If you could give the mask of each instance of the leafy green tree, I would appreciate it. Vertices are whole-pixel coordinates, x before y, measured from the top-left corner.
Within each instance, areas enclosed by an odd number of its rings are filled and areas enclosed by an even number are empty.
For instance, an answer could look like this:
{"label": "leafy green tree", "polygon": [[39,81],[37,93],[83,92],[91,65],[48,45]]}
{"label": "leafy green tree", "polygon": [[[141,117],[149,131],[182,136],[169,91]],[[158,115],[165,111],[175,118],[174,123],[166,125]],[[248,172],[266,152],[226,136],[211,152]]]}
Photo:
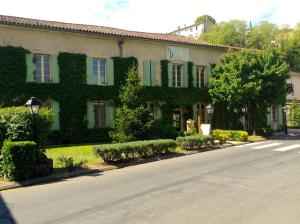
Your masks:
{"label": "leafy green tree", "polygon": [[252,28],[250,28],[246,36],[247,40],[247,47],[261,49],[266,49],[272,47],[277,44],[276,43],[276,38],[279,33],[279,29],[277,25],[275,24],[270,23],[266,21],[264,21],[259,24],[255,26]]}
{"label": "leafy green tree", "polygon": [[133,141],[145,138],[146,134],[146,125],[149,120],[149,112],[146,106],[142,102],[140,96],[142,88],[139,84],[138,72],[136,67],[129,70],[127,78],[125,85],[121,87],[120,94],[120,99],[121,103],[120,107],[116,108],[115,117],[115,130],[110,133],[110,135],[114,142],[124,142]]}
{"label": "leafy green tree", "polygon": [[300,71],[300,23],[298,23],[296,27],[293,31],[289,33],[288,38],[287,45],[285,49],[282,50],[286,53],[288,63],[289,63],[291,70],[296,71]]}
{"label": "leafy green tree", "polygon": [[211,43],[227,45],[239,47],[246,47],[246,37],[247,25],[245,21],[237,20],[232,20],[228,22],[222,22],[218,24],[213,25],[208,33],[205,33],[201,34],[200,39]]}
{"label": "leafy green tree", "polygon": [[221,61],[213,70],[213,75],[211,79],[212,87],[209,91],[213,101],[213,104],[221,104],[227,106],[227,110],[232,111],[241,110],[242,107],[247,107],[252,119],[251,126],[254,134],[256,133],[257,125],[257,121],[259,116],[264,113],[259,113],[260,110],[274,103],[283,103],[286,95],[285,84],[287,77],[288,66],[281,55],[276,51],[257,52],[244,50],[239,52],[230,51],[221,57]]}
{"label": "leafy green tree", "polygon": [[204,15],[197,17],[197,19],[195,20],[195,24],[201,24],[205,22],[207,20],[213,23],[214,25],[216,22],[216,20],[212,17],[208,15]]}
{"label": "leafy green tree", "polygon": [[298,104],[296,99],[294,98],[292,101],[292,103],[289,109],[289,114],[288,125],[291,127],[295,127],[300,126],[300,108]]}

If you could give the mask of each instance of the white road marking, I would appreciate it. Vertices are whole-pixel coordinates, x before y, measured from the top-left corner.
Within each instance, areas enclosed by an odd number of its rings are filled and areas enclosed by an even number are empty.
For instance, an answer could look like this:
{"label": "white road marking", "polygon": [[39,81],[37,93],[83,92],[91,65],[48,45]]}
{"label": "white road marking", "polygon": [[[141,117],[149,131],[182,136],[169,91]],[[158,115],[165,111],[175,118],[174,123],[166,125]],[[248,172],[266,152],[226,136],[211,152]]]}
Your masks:
{"label": "white road marking", "polygon": [[300,146],[300,144],[295,144],[293,145],[292,145],[280,148],[274,149],[272,150],[282,152],[297,148],[299,148]]}
{"label": "white road marking", "polygon": [[273,143],[265,145],[254,147],[252,148],[254,149],[260,149],[267,148],[279,145],[284,144],[282,143]]}
{"label": "white road marking", "polygon": [[261,144],[266,142],[262,141],[260,142],[248,143],[236,146],[234,147],[239,148],[241,148],[247,146],[251,146]]}

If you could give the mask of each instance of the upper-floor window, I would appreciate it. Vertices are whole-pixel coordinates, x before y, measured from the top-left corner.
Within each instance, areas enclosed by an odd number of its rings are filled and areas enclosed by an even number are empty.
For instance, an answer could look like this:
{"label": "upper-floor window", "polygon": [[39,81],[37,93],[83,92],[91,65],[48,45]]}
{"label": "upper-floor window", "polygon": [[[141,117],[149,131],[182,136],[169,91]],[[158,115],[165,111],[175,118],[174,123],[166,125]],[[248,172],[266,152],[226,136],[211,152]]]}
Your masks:
{"label": "upper-floor window", "polygon": [[196,74],[197,81],[196,84],[197,82],[197,87],[204,87],[206,84],[206,73],[205,75],[206,67],[201,65],[200,65],[198,66],[197,67],[196,72],[197,76]]}
{"label": "upper-floor window", "polygon": [[107,114],[106,113],[106,107],[107,107],[106,103],[94,103],[94,114],[95,124],[95,128],[103,128],[107,127],[106,118]]}
{"label": "upper-floor window", "polygon": [[106,69],[106,60],[104,59],[93,58],[93,75],[95,83],[97,83],[99,85],[105,85],[107,84]]}
{"label": "upper-floor window", "polygon": [[49,83],[51,82],[50,61],[50,55],[35,54],[34,57],[35,65],[34,80],[35,82],[44,83]]}
{"label": "upper-floor window", "polygon": [[173,87],[181,87],[182,85],[182,72],[183,68],[182,64],[174,64],[172,65],[173,79]]}

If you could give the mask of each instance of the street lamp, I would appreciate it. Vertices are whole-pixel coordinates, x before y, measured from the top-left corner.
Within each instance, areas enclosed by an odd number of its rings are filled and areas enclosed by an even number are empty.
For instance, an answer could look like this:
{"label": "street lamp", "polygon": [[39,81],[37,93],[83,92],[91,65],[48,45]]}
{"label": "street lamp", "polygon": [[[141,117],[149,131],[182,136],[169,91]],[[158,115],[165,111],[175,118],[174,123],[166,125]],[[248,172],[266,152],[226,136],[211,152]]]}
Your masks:
{"label": "street lamp", "polygon": [[35,97],[31,97],[25,104],[25,107],[26,105],[28,109],[33,118],[33,138],[34,142],[38,143],[37,129],[36,124],[36,118],[39,112],[40,106],[41,106],[41,102],[36,98]]}
{"label": "street lamp", "polygon": [[289,107],[285,106],[281,109],[283,109],[284,115],[284,133],[287,134],[288,134],[287,125],[287,118],[286,113],[287,115],[288,108]]}
{"label": "street lamp", "polygon": [[209,119],[210,117],[209,121],[210,125],[212,120],[213,106],[212,108],[211,104],[210,104],[206,106],[206,109],[209,115]]}
{"label": "street lamp", "polygon": [[246,107],[242,107],[243,117],[244,131],[246,131],[246,116],[247,108]]}

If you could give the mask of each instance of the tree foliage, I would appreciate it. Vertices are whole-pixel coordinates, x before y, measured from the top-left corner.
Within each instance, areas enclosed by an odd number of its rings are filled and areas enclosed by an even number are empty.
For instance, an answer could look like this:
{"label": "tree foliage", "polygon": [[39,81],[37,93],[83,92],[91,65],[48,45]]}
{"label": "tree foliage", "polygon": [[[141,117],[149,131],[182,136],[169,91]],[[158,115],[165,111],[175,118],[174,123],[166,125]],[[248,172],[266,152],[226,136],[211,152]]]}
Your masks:
{"label": "tree foliage", "polygon": [[290,127],[296,127],[300,126],[300,108],[298,104],[296,99],[294,98],[292,101],[292,103],[289,109],[289,113],[288,124]]}
{"label": "tree foliage", "polygon": [[247,107],[252,119],[252,129],[255,131],[257,127],[258,112],[260,108],[264,108],[274,103],[284,103],[285,97],[285,82],[287,78],[288,65],[284,61],[282,56],[276,51],[255,52],[243,50],[238,52],[230,51],[221,57],[221,61],[213,70],[213,75],[211,79],[212,87],[210,93],[214,104],[218,104],[227,105],[227,109],[230,111],[240,111],[242,107]]}
{"label": "tree foliage", "polygon": [[209,21],[213,23],[214,25],[216,22],[216,20],[212,17],[209,15],[204,15],[197,17],[197,19],[195,21],[196,24],[201,24],[208,20]]}
{"label": "tree foliage", "polygon": [[115,116],[115,130],[110,133],[111,137],[114,142],[124,142],[133,141],[145,138],[146,132],[146,125],[149,120],[149,112],[147,108],[140,96],[142,92],[142,88],[139,84],[139,79],[137,69],[136,67],[133,67],[129,70],[126,82],[121,88],[120,93],[120,97],[121,105],[116,109]]}
{"label": "tree foliage", "polygon": [[202,33],[200,37],[200,39],[211,43],[227,45],[239,47],[246,47],[246,41],[245,34],[247,30],[247,25],[245,21],[237,20],[232,20],[228,22],[222,22],[218,24],[213,25],[208,33]]}

